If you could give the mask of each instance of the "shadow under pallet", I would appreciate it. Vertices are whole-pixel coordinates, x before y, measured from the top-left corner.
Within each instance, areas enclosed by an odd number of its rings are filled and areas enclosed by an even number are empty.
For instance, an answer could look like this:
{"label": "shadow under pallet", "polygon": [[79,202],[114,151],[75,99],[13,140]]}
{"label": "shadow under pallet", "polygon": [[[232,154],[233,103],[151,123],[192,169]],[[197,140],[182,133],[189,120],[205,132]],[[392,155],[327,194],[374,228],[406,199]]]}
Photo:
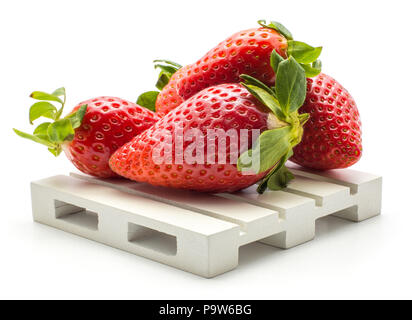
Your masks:
{"label": "shadow under pallet", "polygon": [[348,169],[323,172],[316,172],[289,165],[296,177],[287,188],[281,191],[268,191],[262,195],[256,194],[256,185],[237,193],[208,194],[150,186],[123,179],[100,179],[75,173],[70,176],[55,176],[32,183],[32,203],[34,220],[41,223],[135,254],[208,278],[213,277],[236,268],[238,264],[239,247],[258,241],[280,248],[287,249],[314,239],[315,233],[315,223],[317,219],[330,215],[358,222],[380,214],[382,191],[382,177]]}

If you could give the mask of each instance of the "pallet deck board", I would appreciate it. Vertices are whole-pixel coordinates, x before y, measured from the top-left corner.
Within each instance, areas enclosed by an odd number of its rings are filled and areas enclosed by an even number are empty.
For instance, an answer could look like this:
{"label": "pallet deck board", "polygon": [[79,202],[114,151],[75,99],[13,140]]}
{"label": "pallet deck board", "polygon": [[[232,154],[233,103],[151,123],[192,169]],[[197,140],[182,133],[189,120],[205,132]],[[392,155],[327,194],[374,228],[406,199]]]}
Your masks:
{"label": "pallet deck board", "polygon": [[129,193],[169,204],[178,207],[233,223],[238,224],[241,229],[240,242],[242,245],[259,240],[262,233],[270,234],[273,230],[273,226],[278,227],[277,221],[280,220],[279,212],[265,208],[258,207],[238,201],[221,197],[215,195],[183,190],[168,189],[130,181],[121,179],[101,179],[77,173],[71,173],[71,176],[94,183],[106,186]]}
{"label": "pallet deck board", "polygon": [[[132,195],[93,183],[83,181],[66,176],[56,176],[35,183],[35,184],[58,192],[65,195],[57,199],[65,198],[69,195],[77,198],[80,206],[88,207],[90,201],[99,206],[103,206],[108,209],[113,208],[127,212],[132,208],[136,208],[139,212],[139,214],[149,219],[154,219],[160,222],[184,228],[201,234],[208,235],[219,232],[234,227],[231,223],[199,214],[173,206],[168,205],[142,197],[136,195]],[[168,211],[171,214],[163,214]]]}
{"label": "pallet deck board", "polygon": [[268,191],[262,195],[256,194],[256,185],[236,193],[210,194],[156,187],[123,179],[99,179],[77,173],[66,176],[55,176],[32,183],[33,216],[35,221],[151,259],[208,278],[230,271],[237,266],[239,246],[258,241],[274,246],[287,249],[311,240],[315,235],[315,221],[329,214],[354,221],[361,221],[380,214],[382,178],[378,176],[346,170],[321,173],[290,166],[296,177],[288,187],[281,191]]}
{"label": "pallet deck board", "polygon": [[214,195],[184,190],[168,189],[122,179],[102,179],[96,178],[82,174],[75,173],[71,173],[71,176],[91,182],[112,187],[112,188],[131,193],[137,195],[163,202],[204,214],[208,215],[212,215],[218,218],[245,226],[249,223],[253,222],[259,219],[264,219],[268,217],[277,216],[276,212],[271,211],[261,208],[256,208],[249,205],[245,205],[237,201],[222,198]]}

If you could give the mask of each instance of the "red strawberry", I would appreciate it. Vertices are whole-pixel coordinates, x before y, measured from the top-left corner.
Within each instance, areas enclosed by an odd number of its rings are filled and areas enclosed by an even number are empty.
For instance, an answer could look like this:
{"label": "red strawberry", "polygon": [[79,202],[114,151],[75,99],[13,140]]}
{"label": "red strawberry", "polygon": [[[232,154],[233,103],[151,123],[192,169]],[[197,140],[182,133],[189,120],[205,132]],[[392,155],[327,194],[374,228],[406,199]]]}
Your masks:
{"label": "red strawberry", "polygon": [[351,166],[359,160],[362,154],[361,123],[359,113],[355,101],[346,89],[335,80],[329,76],[322,73],[312,79],[308,79],[307,92],[306,100],[299,112],[310,113],[310,118],[304,127],[304,131],[302,142],[294,148],[294,155],[290,160],[305,167],[316,169],[332,169],[345,168]]}
{"label": "red strawberry", "polygon": [[187,99],[204,88],[221,83],[227,83],[240,82],[240,74],[247,74],[254,77],[268,85],[273,85],[275,81],[275,75],[273,70],[270,65],[270,57],[273,50],[276,50],[281,56],[286,57],[287,41],[278,31],[268,28],[254,28],[248,30],[240,31],[224,41],[187,69],[185,71],[182,76],[178,86],[178,93],[183,99]]}
{"label": "red strawberry", "polygon": [[[158,119],[156,114],[138,105],[116,97],[100,97],[85,101],[76,106],[67,117],[60,119],[65,100],[65,90],[62,88],[52,94],[48,94],[41,92],[35,92],[30,96],[41,101],[34,104],[30,110],[30,118],[31,122],[42,116],[53,119],[54,123],[46,122],[36,128],[32,136],[17,130],[14,131],[22,137],[30,139],[47,146],[52,153],[57,156],[64,150],[67,157],[81,172],[99,177],[110,177],[115,175],[108,165],[109,158],[117,149],[154,124]],[[49,101],[61,102],[62,108],[58,111]],[[64,94],[64,100],[59,99]]]}
{"label": "red strawberry", "polygon": [[[267,130],[268,113],[261,105],[245,88],[238,84],[224,84],[206,89],[185,102],[161,119],[151,128],[118,150],[111,158],[110,165],[113,171],[127,178],[141,182],[147,182],[154,185],[193,189],[200,191],[233,191],[250,185],[261,179],[264,173],[257,176],[245,176],[237,170],[236,163],[213,164],[188,164],[186,160],[183,164],[177,164],[175,160],[171,163],[155,164],[153,147],[165,142],[164,137],[170,133],[175,134],[182,124],[184,136],[192,127],[206,133],[206,129],[218,128],[226,131],[230,129],[252,129]],[[173,160],[176,154],[176,139],[172,138]],[[184,151],[193,141],[186,141],[183,146]],[[224,149],[224,158],[230,157],[230,152]],[[239,158],[239,152],[235,152],[235,159]],[[199,143],[205,144],[205,137]],[[220,154],[216,154],[213,158],[218,158]],[[252,146],[250,141],[247,147]],[[207,152],[205,147],[204,155]]]}
{"label": "red strawberry", "polygon": [[[236,83],[240,82],[240,74],[247,74],[253,76],[269,85],[274,85],[275,75],[270,65],[270,56],[274,48],[281,56],[286,57],[287,41],[279,32],[273,29],[261,27],[245,30],[236,33],[211,50],[203,57],[195,63],[186,67],[182,71],[175,74],[171,79],[171,83],[164,88],[165,94],[160,97],[170,94],[180,97],[183,101],[205,88],[215,85],[225,83]],[[172,101],[166,101],[163,99],[159,99],[156,103],[156,111],[160,113],[165,114],[178,105]]]}
{"label": "red strawberry", "polygon": [[109,158],[116,150],[153,125],[158,119],[157,115],[150,111],[138,105],[119,98],[111,97],[100,97],[82,102],[78,106],[74,108],[73,112],[79,109],[81,105],[87,105],[87,111],[83,120],[82,126],[76,129],[74,139],[70,142],[64,144],[63,149],[68,157],[79,170],[88,174],[101,177],[114,176],[108,164]]}
{"label": "red strawberry", "polygon": [[[264,21],[258,21],[263,27],[245,30],[236,33],[211,50],[194,64],[186,66],[175,73],[177,64],[166,61],[165,65],[156,64],[162,71],[161,75],[162,87],[157,86],[161,91],[155,103],[157,113],[162,116],[204,88],[224,83],[237,83],[241,81],[240,74],[246,74],[252,76],[269,86],[275,85],[275,73],[270,63],[271,56],[275,50],[281,57],[292,56],[300,63],[305,64],[309,67],[309,63],[315,61],[321,52],[321,48],[314,48],[298,41],[294,41],[289,31],[279,23],[273,22],[268,24]],[[165,86],[166,81],[165,71],[171,81]]]}
{"label": "red strawberry", "polygon": [[[245,188],[265,177],[259,189],[261,193],[268,187],[276,189],[285,184],[290,175],[282,166],[291,154],[292,147],[299,142],[302,134],[302,123],[307,120],[307,115],[299,116],[297,110],[305,99],[306,80],[304,71],[293,58],[279,63],[277,87],[272,89],[252,77],[242,76],[247,82],[243,84],[223,84],[205,89],[184,102],[161,119],[152,127],[115,152],[110,160],[111,169],[120,175],[133,180],[157,185],[211,192],[231,192]],[[219,132],[225,134],[216,140],[213,136]],[[241,143],[242,132],[246,134],[245,144]],[[248,163],[249,155],[253,158],[252,163]],[[246,175],[238,170],[249,171]],[[258,139],[252,135],[257,132]],[[222,141],[227,142],[222,147]],[[208,155],[208,149],[213,151]],[[292,82],[290,76],[294,77]]]}

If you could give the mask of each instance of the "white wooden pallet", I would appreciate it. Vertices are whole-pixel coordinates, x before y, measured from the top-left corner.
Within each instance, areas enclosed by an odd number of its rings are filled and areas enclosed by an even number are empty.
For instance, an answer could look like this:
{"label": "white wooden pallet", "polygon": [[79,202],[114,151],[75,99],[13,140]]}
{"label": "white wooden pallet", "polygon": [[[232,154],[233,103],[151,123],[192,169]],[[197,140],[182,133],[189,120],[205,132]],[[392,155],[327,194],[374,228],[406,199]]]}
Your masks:
{"label": "white wooden pallet", "polygon": [[315,220],[330,214],[353,221],[361,221],[380,214],[382,186],[382,177],[346,169],[324,172],[316,172],[289,165],[296,177],[285,191],[268,191],[262,195],[257,194],[254,186],[235,194],[207,194],[155,187],[122,179],[99,179],[80,174],[52,177],[32,183],[32,203],[34,220],[41,223],[90,239],[208,278],[213,277],[233,269],[238,265],[238,252],[240,246],[256,241],[286,249],[313,239],[315,235]]}

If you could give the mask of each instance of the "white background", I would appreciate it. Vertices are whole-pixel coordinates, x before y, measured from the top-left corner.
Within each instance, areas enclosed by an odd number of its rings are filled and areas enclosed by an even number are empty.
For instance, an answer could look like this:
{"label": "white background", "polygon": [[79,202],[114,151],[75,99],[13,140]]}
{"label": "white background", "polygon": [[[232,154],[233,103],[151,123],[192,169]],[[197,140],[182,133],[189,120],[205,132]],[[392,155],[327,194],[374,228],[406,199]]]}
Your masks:
{"label": "white background", "polygon": [[[258,298],[412,298],[412,215],[410,203],[411,113],[412,74],[410,33],[412,29],[410,1],[275,1],[210,1],[84,1],[16,1],[1,1],[0,8],[0,68],[1,142],[0,298],[130,298],[134,299],[203,298],[247,299]],[[324,72],[333,76],[351,92],[357,102],[363,120],[364,156],[355,168],[384,176],[383,216],[356,225],[335,218],[318,222],[317,239],[286,252],[256,243],[240,249],[240,267],[224,275],[208,280],[83,239],[32,222],[29,187],[30,181],[57,174],[65,174],[74,169],[64,156],[56,159],[41,146],[18,138],[12,134],[12,127],[30,131],[28,121],[29,93],[34,90],[50,91],[64,85],[68,93],[68,109],[83,100],[100,95],[113,95],[134,101],[140,92],[153,88],[155,74],[151,62],[155,58],[168,58],[185,64],[194,62],[219,42],[237,31],[253,27],[261,17],[280,21],[292,31],[296,39],[324,47],[323,58]]]}

